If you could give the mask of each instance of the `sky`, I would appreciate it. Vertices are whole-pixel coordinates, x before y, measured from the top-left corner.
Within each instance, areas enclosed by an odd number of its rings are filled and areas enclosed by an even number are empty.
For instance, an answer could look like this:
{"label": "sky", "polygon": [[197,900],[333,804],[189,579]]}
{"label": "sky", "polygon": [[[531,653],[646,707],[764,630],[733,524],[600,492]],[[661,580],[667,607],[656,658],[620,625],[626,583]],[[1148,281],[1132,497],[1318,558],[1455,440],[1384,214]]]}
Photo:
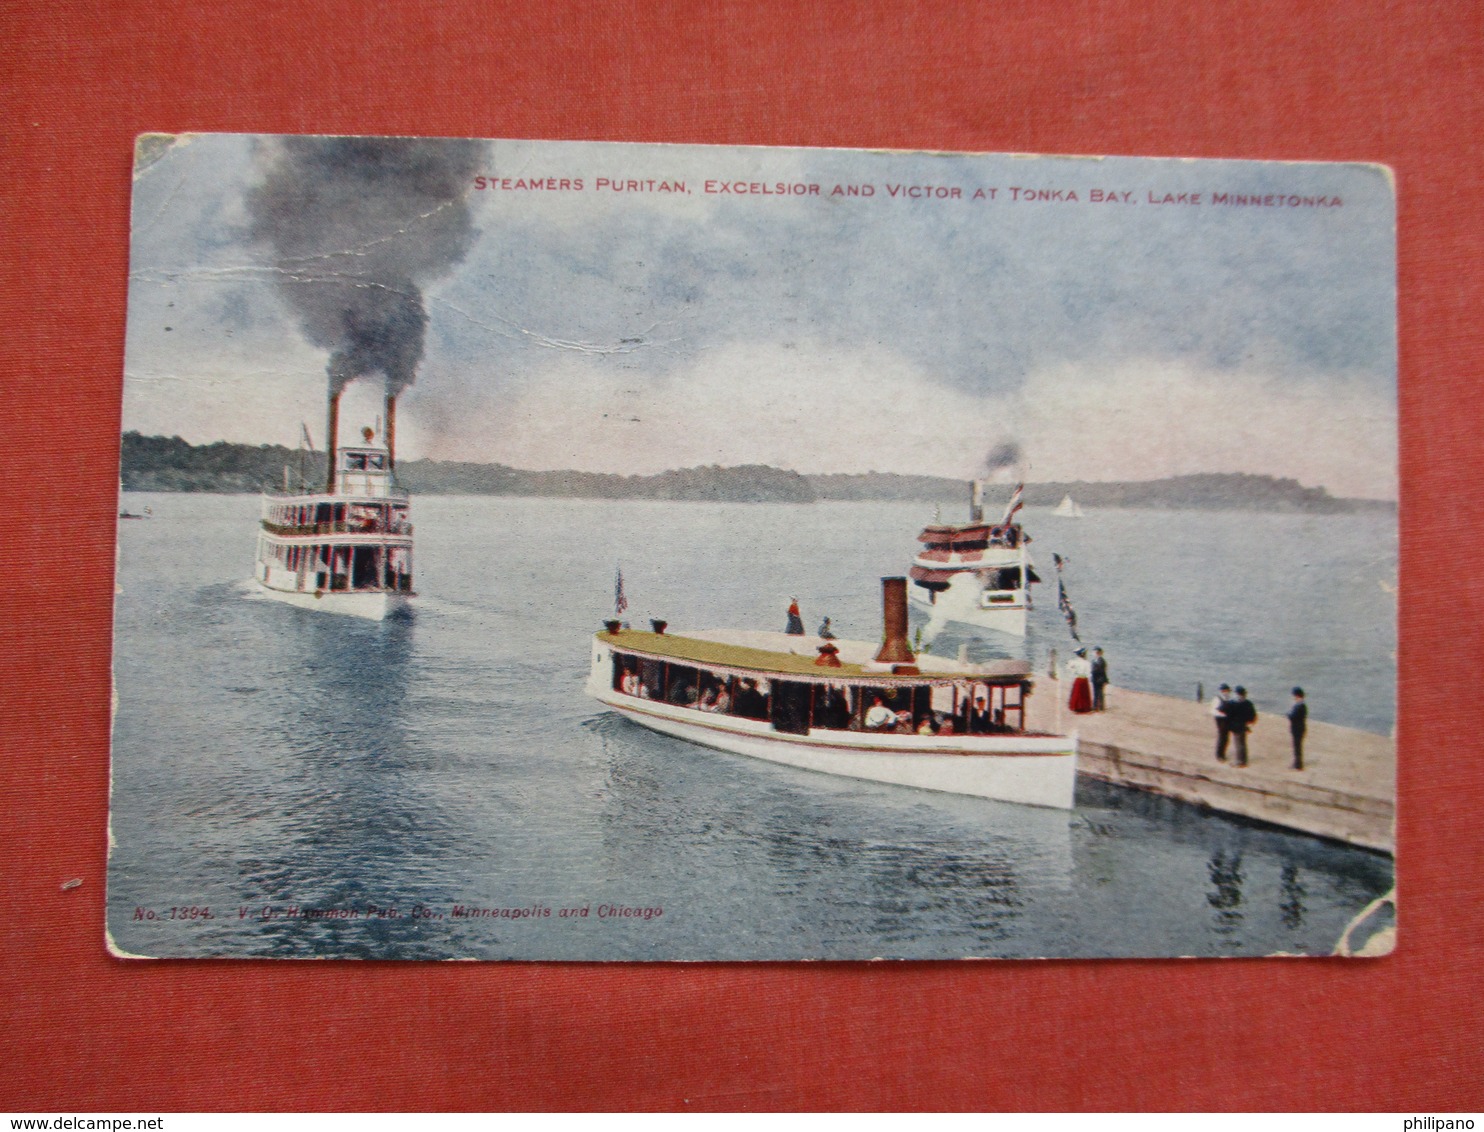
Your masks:
{"label": "sky", "polygon": [[[694,465],[764,463],[810,473],[882,471],[967,477],[982,473],[988,452],[1013,444],[1021,461],[1000,473],[1033,481],[1147,479],[1206,471],[1284,475],[1343,496],[1396,498],[1395,212],[1389,175],[1377,166],[495,141],[482,148],[460,206],[468,209],[465,245],[441,267],[418,266],[427,333],[414,381],[398,400],[398,456],[641,474]],[[147,148],[136,169],[123,427],[190,440],[297,444],[301,420],[322,444],[328,348],[312,345],[281,255],[261,234],[262,189],[283,149],[275,139],[195,134]],[[374,373],[349,386],[341,417],[352,427],[375,421],[382,382]],[[1330,205],[1216,203],[1215,193],[1337,201]],[[382,249],[418,239],[416,222],[365,243]],[[736,192],[752,185],[818,186],[818,193]],[[514,187],[535,178],[552,189]]]}

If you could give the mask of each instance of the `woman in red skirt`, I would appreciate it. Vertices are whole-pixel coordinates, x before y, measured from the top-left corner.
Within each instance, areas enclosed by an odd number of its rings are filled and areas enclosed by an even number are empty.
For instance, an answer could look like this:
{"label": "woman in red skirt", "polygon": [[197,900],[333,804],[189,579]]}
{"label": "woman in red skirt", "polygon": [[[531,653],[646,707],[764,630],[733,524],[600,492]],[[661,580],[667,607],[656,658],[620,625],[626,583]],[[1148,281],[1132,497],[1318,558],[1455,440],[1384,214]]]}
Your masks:
{"label": "woman in red skirt", "polygon": [[1072,679],[1068,705],[1069,710],[1075,713],[1087,713],[1093,711],[1093,701],[1091,685],[1091,665],[1087,658],[1086,648],[1078,647],[1067,666],[1068,674]]}

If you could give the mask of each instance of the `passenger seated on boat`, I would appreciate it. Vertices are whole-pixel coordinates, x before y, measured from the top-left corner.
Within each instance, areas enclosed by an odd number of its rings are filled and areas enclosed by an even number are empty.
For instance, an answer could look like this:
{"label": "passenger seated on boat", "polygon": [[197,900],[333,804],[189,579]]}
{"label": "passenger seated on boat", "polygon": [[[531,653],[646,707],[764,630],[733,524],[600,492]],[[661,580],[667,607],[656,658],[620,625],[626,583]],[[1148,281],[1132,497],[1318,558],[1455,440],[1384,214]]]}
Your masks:
{"label": "passenger seated on boat", "polygon": [[852,721],[849,702],[844,692],[838,689],[831,688],[826,691],[825,701],[820,716],[820,725],[825,728],[839,730],[848,729]]}
{"label": "passenger seated on boat", "polygon": [[768,706],[767,697],[759,691],[755,681],[744,679],[742,683],[736,699],[735,714],[746,718],[765,719],[768,715]]}
{"label": "passenger seated on boat", "polygon": [[955,734],[955,726],[953,716],[945,714],[941,716],[936,733],[940,735],[951,735]]}
{"label": "passenger seated on boat", "polygon": [[711,710],[720,714],[726,714],[730,713],[732,705],[732,699],[726,687],[722,686],[717,693]]}
{"label": "passenger seated on boat", "polygon": [[986,733],[991,729],[992,721],[987,702],[983,698],[976,700],[970,720],[970,725],[969,729],[971,733]]}
{"label": "passenger seated on boat", "polygon": [[917,735],[926,735],[930,736],[937,733],[935,727],[933,719],[930,715],[924,715],[916,729]]}
{"label": "passenger seated on boat", "polygon": [[884,704],[880,696],[873,696],[872,705],[867,711],[865,717],[865,725],[868,730],[877,731],[894,731],[898,721],[897,713],[893,711]]}

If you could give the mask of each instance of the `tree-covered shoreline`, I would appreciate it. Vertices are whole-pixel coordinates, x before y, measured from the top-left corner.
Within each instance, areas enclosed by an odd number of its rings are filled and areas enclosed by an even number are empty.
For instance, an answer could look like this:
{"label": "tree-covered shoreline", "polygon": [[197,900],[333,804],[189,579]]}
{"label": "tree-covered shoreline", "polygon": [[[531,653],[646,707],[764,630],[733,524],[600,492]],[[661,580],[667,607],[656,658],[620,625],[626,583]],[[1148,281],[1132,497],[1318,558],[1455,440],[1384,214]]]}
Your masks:
{"label": "tree-covered shoreline", "polygon": [[[398,463],[397,480],[412,493],[722,502],[917,501],[955,505],[967,499],[963,481],[940,477],[878,473],[809,475],[763,465],[693,467],[649,475],[626,475],[569,470],[535,471],[498,464],[413,460]],[[145,436],[133,430],[122,435],[121,484],[125,491],[161,492],[255,493],[284,486],[286,468],[290,485],[321,485],[325,476],[325,456],[276,445],[253,446],[222,441],[196,446],[178,437]],[[1027,483],[1024,496],[1028,506],[1053,506],[1068,494],[1086,508],[1143,508],[1341,513],[1395,510],[1394,502],[1337,498],[1321,487],[1308,488],[1288,478],[1233,473],[1189,475],[1148,481]]]}

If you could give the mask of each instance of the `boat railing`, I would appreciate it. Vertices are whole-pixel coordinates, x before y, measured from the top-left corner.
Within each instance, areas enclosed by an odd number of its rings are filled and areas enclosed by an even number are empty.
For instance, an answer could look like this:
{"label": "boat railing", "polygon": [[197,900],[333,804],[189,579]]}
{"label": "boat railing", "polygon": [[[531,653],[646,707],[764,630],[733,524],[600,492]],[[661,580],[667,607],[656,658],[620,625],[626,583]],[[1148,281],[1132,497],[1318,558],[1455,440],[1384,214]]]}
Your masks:
{"label": "boat railing", "polygon": [[265,519],[261,521],[263,529],[269,533],[285,537],[304,537],[339,534],[379,534],[410,538],[413,534],[413,524],[407,523],[386,525],[377,523],[325,522],[297,525],[278,524]]}
{"label": "boat railing", "polygon": [[343,502],[349,495],[352,502],[360,502],[364,499],[374,502],[386,501],[405,502],[410,501],[410,493],[405,489],[393,486],[378,485],[375,491],[362,496],[354,492],[346,492],[331,494],[304,489],[286,491],[281,488],[266,488],[263,493],[265,498],[278,499],[302,499],[311,498],[320,502]]}

